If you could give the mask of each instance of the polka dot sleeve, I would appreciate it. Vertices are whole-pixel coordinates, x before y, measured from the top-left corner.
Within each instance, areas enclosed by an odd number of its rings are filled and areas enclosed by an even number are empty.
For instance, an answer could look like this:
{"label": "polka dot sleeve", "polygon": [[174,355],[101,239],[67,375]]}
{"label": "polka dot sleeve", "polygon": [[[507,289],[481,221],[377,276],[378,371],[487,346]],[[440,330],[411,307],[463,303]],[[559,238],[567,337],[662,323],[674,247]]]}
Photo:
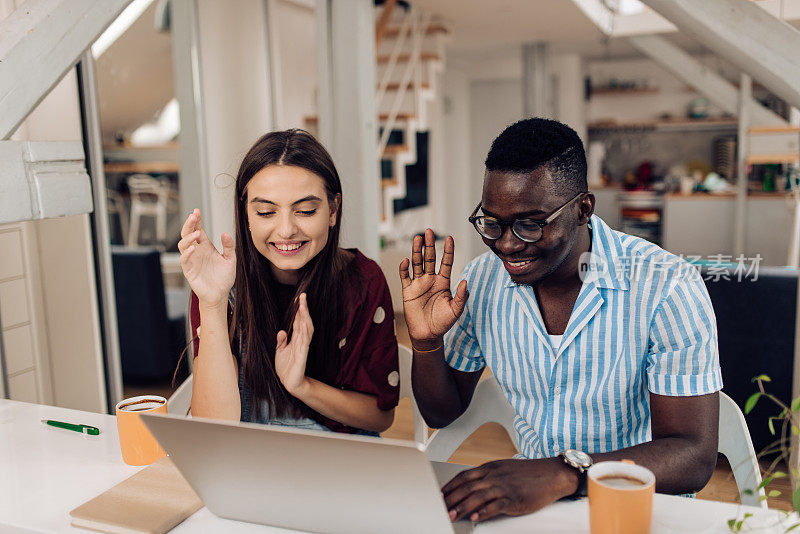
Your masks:
{"label": "polka dot sleeve", "polygon": [[342,352],[342,371],[340,375],[340,387],[375,396],[378,408],[382,410],[393,409],[399,402],[399,388],[398,350],[394,327],[394,316],[390,292],[383,274],[375,263],[362,256],[363,260],[361,267],[363,287],[363,299],[351,320],[347,332],[343,334],[338,343],[339,347]]}

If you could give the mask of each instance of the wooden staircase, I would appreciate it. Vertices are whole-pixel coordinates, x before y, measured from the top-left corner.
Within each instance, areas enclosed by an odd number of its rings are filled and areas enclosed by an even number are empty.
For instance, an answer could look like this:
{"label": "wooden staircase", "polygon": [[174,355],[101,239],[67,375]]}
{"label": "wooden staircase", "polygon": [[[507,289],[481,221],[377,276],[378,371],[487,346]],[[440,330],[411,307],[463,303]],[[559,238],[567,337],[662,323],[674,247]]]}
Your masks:
{"label": "wooden staircase", "polygon": [[[395,0],[388,0],[376,7],[376,112],[379,123],[375,155],[381,171],[382,213],[380,232],[384,234],[391,229],[394,212],[394,200],[406,198],[406,166],[414,165],[418,162],[417,134],[430,130],[431,125],[428,120],[427,105],[437,94],[437,75],[443,69],[446,43],[451,33],[445,23],[434,19],[428,14],[413,5]],[[306,127],[312,132],[317,129],[318,116],[309,116],[305,118]]]}

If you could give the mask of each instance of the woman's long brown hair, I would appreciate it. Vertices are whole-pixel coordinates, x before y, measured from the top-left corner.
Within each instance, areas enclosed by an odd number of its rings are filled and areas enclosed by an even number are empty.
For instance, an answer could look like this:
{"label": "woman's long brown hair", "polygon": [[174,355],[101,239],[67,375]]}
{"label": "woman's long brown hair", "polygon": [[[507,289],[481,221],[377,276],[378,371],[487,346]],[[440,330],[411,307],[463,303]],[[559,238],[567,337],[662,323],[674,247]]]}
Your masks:
{"label": "woman's long brown hair", "polygon": [[329,203],[333,202],[342,191],[340,179],[330,155],[312,135],[302,130],[294,129],[266,134],[254,144],[242,161],[236,180],[235,230],[236,252],[235,302],[231,324],[231,340],[233,353],[239,355],[244,382],[250,394],[250,402],[259,418],[263,415],[261,402],[266,400],[270,417],[310,417],[319,419],[312,410],[287,392],[276,373],[274,361],[277,331],[284,329],[291,336],[291,326],[297,307],[297,296],[305,291],[314,330],[307,361],[306,375],[331,385],[341,364],[336,336],[344,314],[344,290],[348,276],[347,259],[339,248],[342,202],[338,204],[335,226],[330,228],[326,245],[301,271],[300,279],[288,310],[279,310],[276,305],[276,283],[268,261],[255,247],[250,235],[247,214],[247,185],[255,174],[269,165],[287,165],[300,167],[320,177],[323,181]]}

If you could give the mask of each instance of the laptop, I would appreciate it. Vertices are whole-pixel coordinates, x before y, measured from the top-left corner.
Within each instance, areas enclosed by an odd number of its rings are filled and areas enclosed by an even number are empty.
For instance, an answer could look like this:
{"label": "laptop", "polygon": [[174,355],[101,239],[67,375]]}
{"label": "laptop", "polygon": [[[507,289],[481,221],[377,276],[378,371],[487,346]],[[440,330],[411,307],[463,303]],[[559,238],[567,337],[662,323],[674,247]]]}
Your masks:
{"label": "laptop", "polygon": [[473,524],[467,520],[451,523],[439,488],[467,466],[429,461],[421,445],[414,442],[247,423],[218,421],[159,414],[141,414],[142,420],[210,511],[219,517],[321,534],[355,534],[394,533],[459,534],[472,532]]}

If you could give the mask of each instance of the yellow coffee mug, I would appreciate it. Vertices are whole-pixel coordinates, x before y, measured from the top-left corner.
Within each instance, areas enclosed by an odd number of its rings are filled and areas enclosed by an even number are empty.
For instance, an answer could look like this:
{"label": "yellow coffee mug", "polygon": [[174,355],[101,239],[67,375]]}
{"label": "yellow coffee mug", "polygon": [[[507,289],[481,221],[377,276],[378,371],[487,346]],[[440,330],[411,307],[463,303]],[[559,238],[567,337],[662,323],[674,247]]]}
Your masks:
{"label": "yellow coffee mug", "polygon": [[142,413],[167,413],[167,402],[164,397],[152,395],[147,395],[130,398],[120,401],[115,407],[120,444],[123,459],[126,464],[135,466],[148,465],[167,455],[159,444],[142,422],[139,416]]}
{"label": "yellow coffee mug", "polygon": [[591,534],[646,534],[651,531],[652,505],[655,488],[655,476],[650,470],[626,460],[621,462],[614,461],[600,462],[589,468],[587,478]]}

